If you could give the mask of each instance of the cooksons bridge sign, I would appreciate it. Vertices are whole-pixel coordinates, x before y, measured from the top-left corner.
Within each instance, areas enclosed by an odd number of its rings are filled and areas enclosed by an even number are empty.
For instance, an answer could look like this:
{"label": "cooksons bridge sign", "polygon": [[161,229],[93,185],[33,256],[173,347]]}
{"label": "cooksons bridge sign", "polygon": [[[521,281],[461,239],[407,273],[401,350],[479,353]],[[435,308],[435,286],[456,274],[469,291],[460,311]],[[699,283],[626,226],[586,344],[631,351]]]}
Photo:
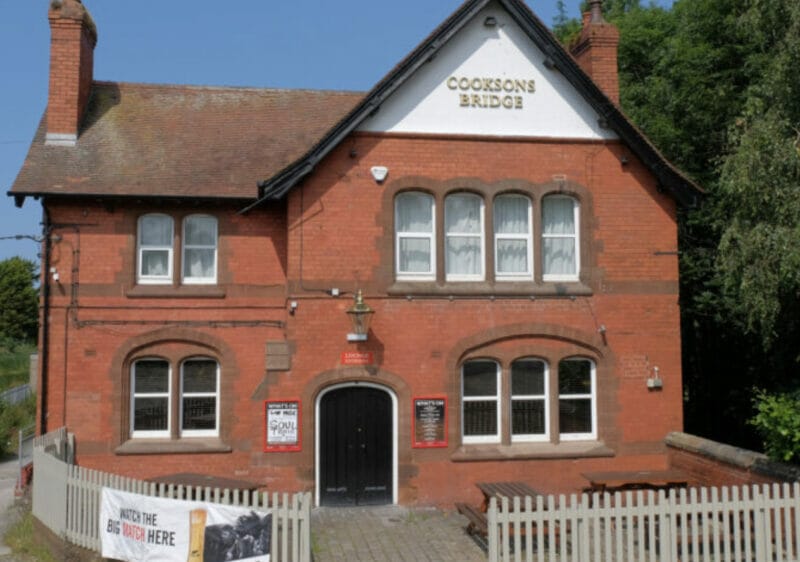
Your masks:
{"label": "cooksons bridge sign", "polygon": [[463,107],[518,110],[523,109],[525,96],[535,93],[536,89],[535,79],[519,79],[487,77],[451,76],[445,81],[448,89],[458,94],[459,106]]}

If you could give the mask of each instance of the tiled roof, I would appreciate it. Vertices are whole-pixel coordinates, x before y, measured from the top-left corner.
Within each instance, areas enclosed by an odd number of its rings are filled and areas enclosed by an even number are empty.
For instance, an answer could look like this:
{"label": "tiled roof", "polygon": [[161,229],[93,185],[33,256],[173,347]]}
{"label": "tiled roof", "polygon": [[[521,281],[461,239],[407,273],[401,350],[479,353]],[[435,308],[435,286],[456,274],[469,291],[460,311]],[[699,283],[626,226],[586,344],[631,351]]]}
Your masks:
{"label": "tiled roof", "polygon": [[199,87],[95,82],[83,128],[75,147],[45,146],[46,118],[42,119],[23,166],[11,190],[14,195],[51,194],[255,199],[258,195],[257,180],[274,175],[301,157],[314,145],[363,98],[363,93],[298,90]]}

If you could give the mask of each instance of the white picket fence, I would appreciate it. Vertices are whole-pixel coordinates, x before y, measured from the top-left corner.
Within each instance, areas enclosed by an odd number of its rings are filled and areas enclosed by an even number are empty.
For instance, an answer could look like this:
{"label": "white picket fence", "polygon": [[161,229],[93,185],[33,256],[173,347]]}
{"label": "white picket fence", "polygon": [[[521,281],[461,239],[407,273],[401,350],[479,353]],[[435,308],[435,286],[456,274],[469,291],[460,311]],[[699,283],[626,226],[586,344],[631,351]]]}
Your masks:
{"label": "white picket fence", "polygon": [[99,517],[101,492],[104,487],[161,498],[181,499],[246,507],[256,510],[272,509],[271,560],[278,562],[311,562],[310,526],[312,501],[310,493],[290,494],[249,492],[238,490],[158,484],[84,468],[73,464],[73,438],[62,428],[34,440],[33,515],[55,534],[76,545],[100,553]]}
{"label": "white picket fence", "polygon": [[488,557],[490,562],[700,562],[787,562],[800,560],[800,483],[746,487],[700,488],[653,492],[643,491],[603,494],[514,498],[512,503],[505,497],[500,505],[493,497],[488,510]]}

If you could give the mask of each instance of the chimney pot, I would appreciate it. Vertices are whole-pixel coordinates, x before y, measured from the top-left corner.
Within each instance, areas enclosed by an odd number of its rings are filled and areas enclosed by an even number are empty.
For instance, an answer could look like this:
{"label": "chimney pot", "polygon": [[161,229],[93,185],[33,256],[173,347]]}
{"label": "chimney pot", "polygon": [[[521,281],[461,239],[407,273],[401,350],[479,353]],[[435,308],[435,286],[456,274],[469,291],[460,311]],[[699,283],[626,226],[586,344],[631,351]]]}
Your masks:
{"label": "chimney pot", "polygon": [[590,0],[589,4],[590,6],[590,23],[605,23],[602,12],[602,0]]}

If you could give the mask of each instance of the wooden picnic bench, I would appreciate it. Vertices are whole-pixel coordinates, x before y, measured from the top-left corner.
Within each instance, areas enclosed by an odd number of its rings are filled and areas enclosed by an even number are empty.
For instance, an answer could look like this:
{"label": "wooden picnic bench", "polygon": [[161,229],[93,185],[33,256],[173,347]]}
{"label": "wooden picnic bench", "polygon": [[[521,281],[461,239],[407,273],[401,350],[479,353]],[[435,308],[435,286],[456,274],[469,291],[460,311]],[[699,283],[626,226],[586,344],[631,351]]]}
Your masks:
{"label": "wooden picnic bench", "polygon": [[534,498],[542,494],[524,482],[516,481],[506,481],[502,482],[480,482],[476,484],[479,490],[483,493],[484,499],[482,509],[484,512],[488,510],[489,503],[492,497],[496,498],[500,502],[504,498],[511,500],[515,497],[523,498],[527,496]]}
{"label": "wooden picnic bench", "polygon": [[468,519],[467,533],[485,542],[488,532],[488,522],[486,513],[488,509],[491,498],[496,498],[498,502],[505,498],[511,500],[515,497],[521,497],[530,496],[535,498],[541,494],[524,482],[514,481],[507,481],[503,482],[480,482],[475,484],[485,497],[479,508],[465,503],[456,503],[457,510]]}
{"label": "wooden picnic bench", "polygon": [[666,470],[617,471],[591,472],[582,473],[583,477],[590,483],[585,492],[606,492],[613,493],[618,491],[637,490],[668,490],[674,488],[685,488],[688,484],[689,477],[680,470],[671,469]]}

